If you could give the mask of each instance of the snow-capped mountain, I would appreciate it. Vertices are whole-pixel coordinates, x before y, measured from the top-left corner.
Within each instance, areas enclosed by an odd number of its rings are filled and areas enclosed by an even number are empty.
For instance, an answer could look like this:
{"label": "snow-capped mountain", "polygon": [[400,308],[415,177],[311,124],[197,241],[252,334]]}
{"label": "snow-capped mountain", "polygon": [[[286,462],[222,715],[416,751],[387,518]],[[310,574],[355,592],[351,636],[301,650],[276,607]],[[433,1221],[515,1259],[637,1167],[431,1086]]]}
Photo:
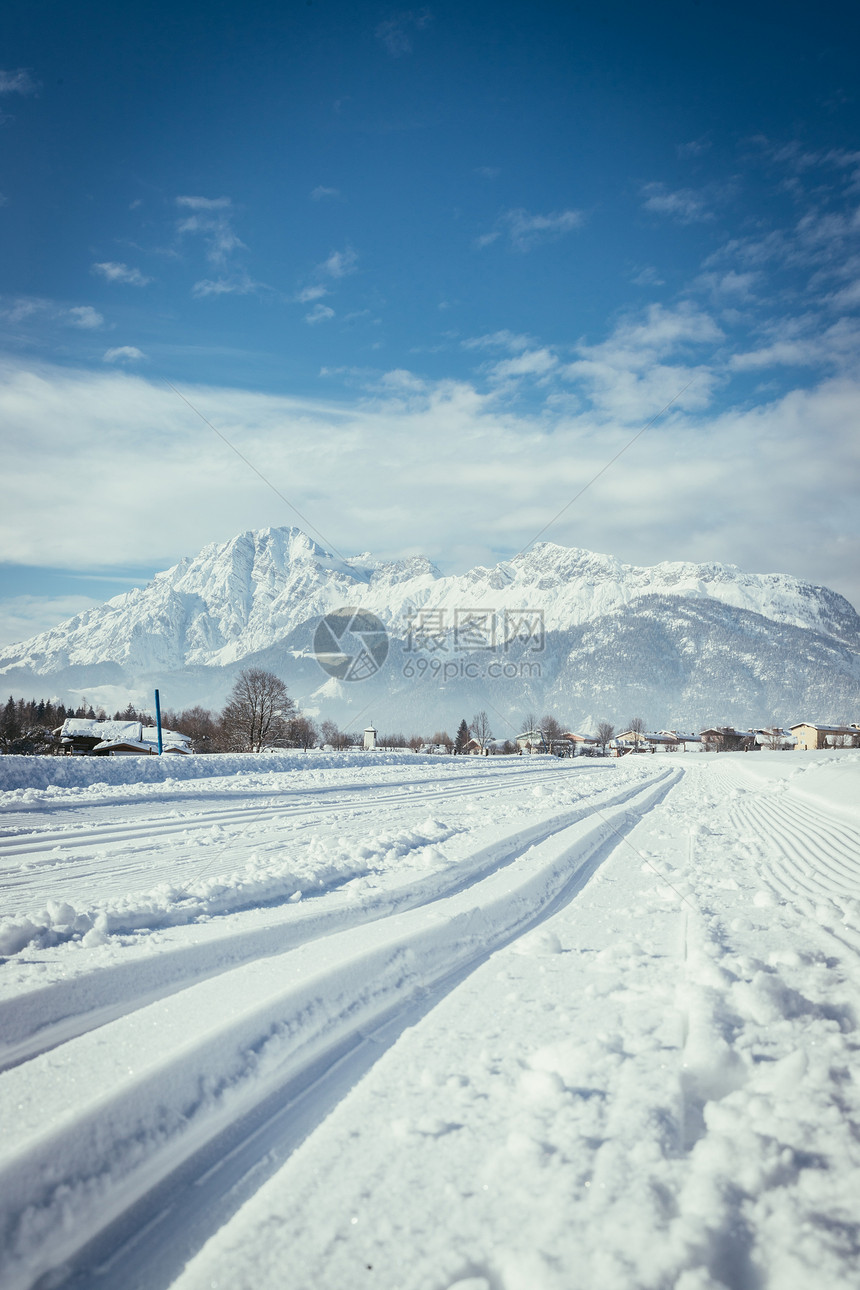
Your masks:
{"label": "snow-capped mountain", "polygon": [[[171,708],[195,702],[219,706],[241,666],[264,665],[281,674],[302,706],[348,724],[366,709],[378,725],[407,730],[445,726],[483,706],[514,726],[524,711],[552,709],[574,726],[602,718],[624,723],[634,710],[658,727],[713,721],[771,722],[798,719],[857,719],[860,678],[860,617],[838,593],[780,574],[755,575],[721,564],[666,563],[643,569],[591,551],[543,543],[510,561],[445,577],[424,557],[392,562],[334,556],[297,528],[269,528],[208,547],[135,589],[4,652],[0,664],[7,688],[17,692],[80,696],[111,706],[130,697],[142,702],[156,684]],[[358,684],[326,676],[313,655],[313,635],[321,616],[347,606],[371,611],[385,624],[391,644],[382,671]],[[531,637],[521,636],[526,619]]]}

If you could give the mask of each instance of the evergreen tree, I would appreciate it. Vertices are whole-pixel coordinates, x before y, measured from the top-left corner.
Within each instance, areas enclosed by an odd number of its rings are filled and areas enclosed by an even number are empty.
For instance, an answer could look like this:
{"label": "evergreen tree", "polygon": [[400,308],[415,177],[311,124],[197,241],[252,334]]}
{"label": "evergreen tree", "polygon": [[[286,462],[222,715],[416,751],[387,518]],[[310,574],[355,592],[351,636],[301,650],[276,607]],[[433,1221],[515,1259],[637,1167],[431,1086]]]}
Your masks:
{"label": "evergreen tree", "polygon": [[459,754],[462,753],[470,737],[470,733],[468,725],[464,717],[459,725],[455,740],[455,752]]}

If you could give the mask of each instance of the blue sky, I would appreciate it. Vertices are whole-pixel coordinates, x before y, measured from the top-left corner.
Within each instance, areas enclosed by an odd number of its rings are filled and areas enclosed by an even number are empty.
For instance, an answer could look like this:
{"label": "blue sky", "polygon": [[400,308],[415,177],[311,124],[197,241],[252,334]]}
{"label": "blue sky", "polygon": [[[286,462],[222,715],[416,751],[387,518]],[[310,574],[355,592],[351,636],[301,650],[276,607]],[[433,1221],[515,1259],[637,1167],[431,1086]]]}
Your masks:
{"label": "blue sky", "polygon": [[30,0],[5,7],[0,52],[0,406],[8,487],[0,525],[2,637],[18,640],[244,528],[299,522],[295,513],[242,464],[166,383],[177,387],[338,550],[392,557],[422,551],[450,571],[519,551],[672,398],[672,406],[543,536],[611,553],[630,561],[719,560],[823,582],[860,601],[856,515],[860,258],[860,150],[856,6],[845,4],[435,4],[410,9],[355,3],[58,4]]}

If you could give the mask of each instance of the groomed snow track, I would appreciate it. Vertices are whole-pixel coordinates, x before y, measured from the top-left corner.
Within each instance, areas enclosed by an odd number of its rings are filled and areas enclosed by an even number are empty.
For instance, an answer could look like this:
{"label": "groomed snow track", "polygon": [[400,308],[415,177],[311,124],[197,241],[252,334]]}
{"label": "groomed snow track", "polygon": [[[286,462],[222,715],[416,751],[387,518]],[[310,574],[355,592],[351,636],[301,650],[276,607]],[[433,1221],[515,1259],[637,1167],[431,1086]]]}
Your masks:
{"label": "groomed snow track", "polygon": [[[659,769],[598,807],[575,807],[494,840],[455,868],[347,913],[307,915],[289,940],[277,924],[236,937],[232,961],[224,967],[227,944],[188,948],[153,961],[150,975],[117,971],[115,998],[90,1009],[86,976],[44,990],[7,1048],[3,1092],[7,1118],[0,1190],[3,1200],[0,1278],[6,1290],[60,1286],[166,1287],[191,1255],[314,1128],[406,1027],[413,1025],[496,950],[532,929],[573,899],[597,867],[680,778],[680,769]],[[86,1072],[95,1064],[101,1072],[97,1089],[90,1086]]]}

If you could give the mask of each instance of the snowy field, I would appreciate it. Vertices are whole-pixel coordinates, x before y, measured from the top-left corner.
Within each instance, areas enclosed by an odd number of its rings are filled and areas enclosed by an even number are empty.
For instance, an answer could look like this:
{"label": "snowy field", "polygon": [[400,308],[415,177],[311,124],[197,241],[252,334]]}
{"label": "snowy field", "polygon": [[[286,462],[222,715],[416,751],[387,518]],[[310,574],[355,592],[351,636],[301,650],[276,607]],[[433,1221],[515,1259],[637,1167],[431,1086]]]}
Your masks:
{"label": "snowy field", "polygon": [[310,754],[146,760],[0,758],[0,1283],[5,1289],[348,1290],[840,1290],[860,1284],[860,753],[631,756],[619,762]]}

